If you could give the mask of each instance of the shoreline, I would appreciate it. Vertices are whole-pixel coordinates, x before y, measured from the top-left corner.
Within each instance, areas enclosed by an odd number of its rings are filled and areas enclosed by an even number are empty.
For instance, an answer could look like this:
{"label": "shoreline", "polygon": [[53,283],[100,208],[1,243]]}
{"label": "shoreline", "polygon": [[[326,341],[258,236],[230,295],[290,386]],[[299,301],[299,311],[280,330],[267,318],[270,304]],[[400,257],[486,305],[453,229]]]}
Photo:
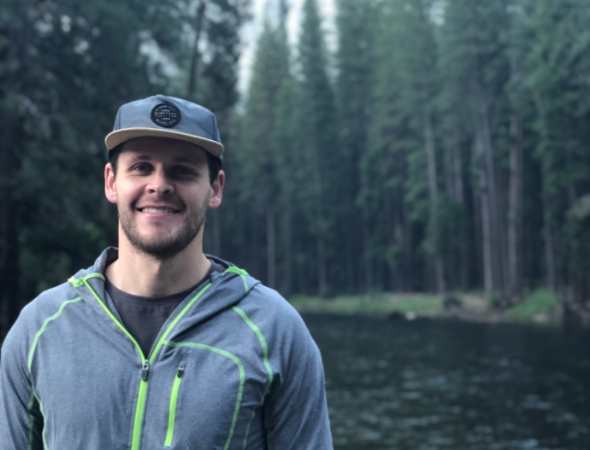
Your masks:
{"label": "shoreline", "polygon": [[559,327],[561,323],[561,310],[555,296],[548,290],[537,290],[529,294],[521,303],[504,310],[497,309],[479,293],[460,293],[444,298],[438,295],[421,293],[384,293],[338,296],[331,298],[324,298],[304,296],[294,296],[290,303],[302,314],[318,313],[353,316],[362,315],[409,321],[420,319],[445,320],[456,320],[474,323],[495,324],[509,323],[528,324],[546,327]]}

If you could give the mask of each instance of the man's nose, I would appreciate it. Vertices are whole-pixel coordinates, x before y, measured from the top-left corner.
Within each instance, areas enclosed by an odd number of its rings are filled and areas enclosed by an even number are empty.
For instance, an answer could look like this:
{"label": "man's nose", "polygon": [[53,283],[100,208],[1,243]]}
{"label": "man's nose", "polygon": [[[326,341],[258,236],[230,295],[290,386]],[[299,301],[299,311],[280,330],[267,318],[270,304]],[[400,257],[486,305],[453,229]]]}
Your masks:
{"label": "man's nose", "polygon": [[155,194],[164,195],[172,193],[174,190],[173,184],[169,180],[164,170],[162,169],[158,169],[154,171],[154,172],[147,186],[148,193]]}

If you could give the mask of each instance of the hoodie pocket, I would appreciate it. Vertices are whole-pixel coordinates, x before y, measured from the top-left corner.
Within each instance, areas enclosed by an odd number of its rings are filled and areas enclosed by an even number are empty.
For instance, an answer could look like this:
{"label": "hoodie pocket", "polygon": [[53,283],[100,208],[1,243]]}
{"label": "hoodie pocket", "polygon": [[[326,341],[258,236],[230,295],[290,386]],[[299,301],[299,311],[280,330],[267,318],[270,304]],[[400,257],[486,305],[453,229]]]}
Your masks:
{"label": "hoodie pocket", "polygon": [[164,447],[171,447],[173,441],[176,422],[177,408],[177,404],[180,390],[185,370],[184,364],[181,364],[178,368],[171,387],[169,403],[167,429],[166,435],[164,443]]}

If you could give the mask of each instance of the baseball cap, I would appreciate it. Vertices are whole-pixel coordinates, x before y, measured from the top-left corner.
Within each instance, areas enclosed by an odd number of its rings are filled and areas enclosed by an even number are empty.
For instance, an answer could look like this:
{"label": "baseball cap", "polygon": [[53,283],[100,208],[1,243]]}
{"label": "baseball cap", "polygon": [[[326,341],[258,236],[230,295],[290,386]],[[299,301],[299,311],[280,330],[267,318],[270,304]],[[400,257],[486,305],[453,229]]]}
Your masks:
{"label": "baseball cap", "polygon": [[120,106],[116,114],[113,129],[105,138],[107,153],[130,139],[142,137],[159,137],[180,140],[195,144],[215,156],[221,159],[223,148],[215,115],[208,109],[200,105],[180,98],[162,95],[156,95],[129,102]]}

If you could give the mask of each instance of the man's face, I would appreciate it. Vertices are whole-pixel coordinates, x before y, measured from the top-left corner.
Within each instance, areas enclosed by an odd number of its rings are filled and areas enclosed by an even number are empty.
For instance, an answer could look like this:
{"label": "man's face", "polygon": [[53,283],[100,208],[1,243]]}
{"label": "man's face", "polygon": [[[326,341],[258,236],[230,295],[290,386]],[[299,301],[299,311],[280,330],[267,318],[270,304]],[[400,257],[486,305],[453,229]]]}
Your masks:
{"label": "man's face", "polygon": [[127,239],[132,246],[143,252],[163,259],[172,257],[184,249],[196,238],[202,240],[202,232],[207,209],[220,206],[223,192],[224,175],[222,171],[214,182],[210,183],[207,161],[205,151],[191,144],[175,140],[156,138],[138,138],[130,141],[125,144],[118,158],[116,174],[110,163],[105,166],[105,195],[110,202],[117,205],[121,232],[120,239]]}

